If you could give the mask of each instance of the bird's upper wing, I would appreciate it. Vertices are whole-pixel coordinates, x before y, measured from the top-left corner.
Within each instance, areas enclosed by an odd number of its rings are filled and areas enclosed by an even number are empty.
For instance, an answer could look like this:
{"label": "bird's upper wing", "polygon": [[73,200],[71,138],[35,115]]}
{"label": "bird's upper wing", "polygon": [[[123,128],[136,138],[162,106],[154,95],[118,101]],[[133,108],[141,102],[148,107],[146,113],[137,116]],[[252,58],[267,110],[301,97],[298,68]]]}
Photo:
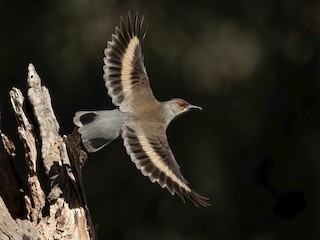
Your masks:
{"label": "bird's upper wing", "polygon": [[155,99],[152,92],[144,64],[141,49],[141,42],[145,36],[145,32],[141,32],[141,28],[143,23],[143,16],[139,21],[138,13],[132,21],[130,13],[128,12],[127,25],[121,17],[120,26],[115,28],[115,34],[112,35],[112,40],[107,43],[107,48],[105,49],[104,66],[104,78],[106,87],[114,105],[119,106],[122,112],[133,112],[137,105],[136,99],[144,98],[144,101],[154,101]]}
{"label": "bird's upper wing", "polygon": [[145,127],[131,121],[127,121],[122,128],[122,135],[127,152],[138,169],[140,169],[144,176],[148,176],[152,182],[158,182],[161,187],[166,187],[173,196],[176,193],[184,202],[184,196],[191,200],[197,207],[199,204],[206,207],[210,205],[208,202],[209,199],[202,196],[197,193],[190,188],[187,181],[185,180],[180,171],[180,168],[177,163],[169,146],[165,132],[165,130],[160,126],[155,126],[155,132],[160,132],[163,134],[152,134],[152,128],[147,131]]}

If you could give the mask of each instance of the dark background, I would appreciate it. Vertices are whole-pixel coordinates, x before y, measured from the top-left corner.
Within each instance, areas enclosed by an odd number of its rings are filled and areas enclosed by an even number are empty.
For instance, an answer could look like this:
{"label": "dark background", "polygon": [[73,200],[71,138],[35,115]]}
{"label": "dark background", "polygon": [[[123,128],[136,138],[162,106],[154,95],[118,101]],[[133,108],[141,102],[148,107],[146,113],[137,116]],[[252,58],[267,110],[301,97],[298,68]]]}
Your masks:
{"label": "dark background", "polygon": [[[72,118],[75,111],[91,109],[112,109],[111,99],[107,96],[102,77],[103,51],[121,16],[126,16],[128,10],[144,14],[148,33],[143,45],[146,66],[155,95],[160,101],[179,96],[193,103],[203,107],[204,111],[193,111],[173,122],[167,130],[170,144],[185,176],[195,190],[211,199],[212,206],[206,209],[196,208],[189,202],[185,204],[176,196],[172,197],[167,191],[152,183],[137,170],[127,155],[120,139],[112,143],[100,152],[89,155],[89,160],[84,169],[84,181],[93,220],[98,226],[99,239],[131,239],[202,240],[213,239],[226,240],[237,239],[262,240],[303,239],[320,239],[320,208],[319,202],[320,160],[320,64],[319,59],[320,1],[276,0],[209,1],[115,1],[90,0],[74,1],[1,1],[0,5],[0,101],[2,120],[2,129],[19,145],[12,111],[9,106],[8,92],[14,85],[26,92],[26,70],[28,63],[32,62],[51,94],[53,106],[61,127],[61,134],[69,133],[73,130]],[[17,162],[24,157],[18,154]]]}

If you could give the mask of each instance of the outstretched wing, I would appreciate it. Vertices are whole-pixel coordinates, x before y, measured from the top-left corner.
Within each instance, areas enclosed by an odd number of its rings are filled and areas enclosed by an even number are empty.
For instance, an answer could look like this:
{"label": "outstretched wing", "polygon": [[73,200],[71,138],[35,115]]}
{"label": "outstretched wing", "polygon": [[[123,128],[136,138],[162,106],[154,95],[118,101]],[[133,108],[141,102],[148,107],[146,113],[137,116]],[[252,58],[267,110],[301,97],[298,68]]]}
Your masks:
{"label": "outstretched wing", "polygon": [[141,42],[146,34],[141,29],[144,18],[144,16],[140,20],[137,13],[133,20],[132,19],[129,11],[126,24],[121,16],[120,27],[115,27],[115,34],[112,35],[112,40],[107,43],[107,48],[105,49],[104,66],[104,78],[106,87],[114,105],[119,106],[122,112],[131,112],[136,108],[138,104],[136,100],[142,97],[146,101],[154,101],[154,97],[150,85],[144,64],[141,48]]}
{"label": "outstretched wing", "polygon": [[154,135],[135,124],[124,124],[123,129],[122,136],[124,140],[124,144],[128,153],[138,169],[140,169],[143,175],[148,176],[153,183],[157,181],[162,188],[166,187],[173,196],[175,193],[184,201],[184,196],[191,200],[197,207],[199,204],[205,207],[210,206],[209,199],[202,196],[197,193],[190,188],[187,181],[185,180],[180,171],[180,168],[177,163],[169,146],[165,133],[158,135]]}

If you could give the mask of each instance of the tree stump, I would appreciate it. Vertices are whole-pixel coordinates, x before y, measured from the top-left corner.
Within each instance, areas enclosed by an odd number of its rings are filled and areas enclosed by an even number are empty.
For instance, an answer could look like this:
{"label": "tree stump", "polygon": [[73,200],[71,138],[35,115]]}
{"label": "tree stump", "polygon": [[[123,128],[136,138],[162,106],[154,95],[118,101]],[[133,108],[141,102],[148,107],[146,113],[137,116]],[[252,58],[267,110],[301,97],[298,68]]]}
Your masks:
{"label": "tree stump", "polygon": [[84,151],[80,150],[80,137],[76,129],[69,136],[60,136],[59,131],[59,126],[52,107],[48,89],[41,85],[41,80],[32,64],[29,64],[27,81],[28,85],[27,101],[19,89],[13,87],[10,93],[10,100],[16,118],[18,133],[23,145],[24,156],[27,169],[26,177],[19,176],[13,166],[12,161],[23,161],[16,158],[16,151],[14,143],[0,130],[0,239],[82,239],[96,239],[95,229],[91,219],[82,182],[81,170],[87,157]]}

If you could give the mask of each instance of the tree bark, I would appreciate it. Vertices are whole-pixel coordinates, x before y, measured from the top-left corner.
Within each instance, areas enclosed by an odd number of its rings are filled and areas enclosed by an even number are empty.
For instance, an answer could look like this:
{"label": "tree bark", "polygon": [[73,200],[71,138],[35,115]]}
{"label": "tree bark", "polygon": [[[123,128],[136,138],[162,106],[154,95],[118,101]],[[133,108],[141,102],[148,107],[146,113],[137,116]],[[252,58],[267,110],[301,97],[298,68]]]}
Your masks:
{"label": "tree bark", "polygon": [[41,85],[41,80],[32,64],[29,64],[27,81],[28,85],[27,101],[19,89],[13,87],[10,93],[10,100],[16,118],[18,134],[23,145],[24,159],[27,167],[25,178],[18,175],[13,166],[13,161],[22,161],[16,157],[16,151],[14,143],[0,130],[0,239],[96,239],[95,229],[91,219],[82,182],[81,169],[87,158],[85,152],[80,149],[80,137],[76,129],[69,136],[60,136],[59,131],[59,126],[52,107],[48,89]]}

